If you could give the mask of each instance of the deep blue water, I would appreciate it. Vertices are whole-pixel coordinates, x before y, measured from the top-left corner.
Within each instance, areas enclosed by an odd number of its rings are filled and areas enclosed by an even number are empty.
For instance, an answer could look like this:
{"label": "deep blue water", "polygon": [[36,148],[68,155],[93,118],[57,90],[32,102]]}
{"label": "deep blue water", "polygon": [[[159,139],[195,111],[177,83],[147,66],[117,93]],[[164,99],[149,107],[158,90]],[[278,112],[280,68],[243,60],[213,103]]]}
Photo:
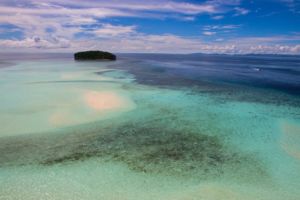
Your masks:
{"label": "deep blue water", "polygon": [[169,85],[177,79],[183,79],[187,82],[200,85],[206,82],[211,82],[223,84],[230,84],[243,85],[251,87],[271,89],[295,95],[300,95],[300,56],[270,55],[213,55],[201,54],[179,55],[153,54],[121,54],[120,58],[134,59],[137,61],[142,59],[143,63],[134,63],[130,66],[125,66],[125,68],[130,68],[136,71],[138,67],[140,71],[148,72],[149,68],[152,73],[156,73],[155,78],[160,79],[174,79],[169,81]]}

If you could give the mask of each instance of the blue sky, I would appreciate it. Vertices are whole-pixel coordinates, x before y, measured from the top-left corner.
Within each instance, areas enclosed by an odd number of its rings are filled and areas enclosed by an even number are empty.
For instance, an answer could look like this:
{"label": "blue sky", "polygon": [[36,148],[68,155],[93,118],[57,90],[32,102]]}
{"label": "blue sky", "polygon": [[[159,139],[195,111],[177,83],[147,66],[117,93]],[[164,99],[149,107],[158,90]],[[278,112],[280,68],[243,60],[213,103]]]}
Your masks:
{"label": "blue sky", "polygon": [[205,1],[195,0],[155,0],[149,1],[135,0],[15,0],[0,0],[0,51],[67,52],[90,49],[100,49],[114,52],[183,53],[192,53],[196,52],[209,53],[228,53],[232,54],[255,53],[300,54],[300,0],[255,0],[251,1],[241,0],[209,0]]}

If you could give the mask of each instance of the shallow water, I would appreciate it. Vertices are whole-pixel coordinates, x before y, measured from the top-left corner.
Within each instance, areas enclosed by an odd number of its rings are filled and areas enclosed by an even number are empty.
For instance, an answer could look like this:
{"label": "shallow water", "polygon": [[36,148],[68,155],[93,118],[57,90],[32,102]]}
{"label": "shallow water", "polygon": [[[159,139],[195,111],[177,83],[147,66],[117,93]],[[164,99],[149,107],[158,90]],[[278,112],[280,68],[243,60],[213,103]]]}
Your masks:
{"label": "shallow water", "polygon": [[[75,62],[70,58],[55,60],[52,57],[34,60],[27,57],[16,61],[14,65],[0,69],[0,92],[5,95],[0,95],[0,199],[248,199],[300,199],[300,135],[299,80],[296,73],[289,75],[291,70],[298,71],[299,62],[297,57],[278,58],[262,57],[200,56],[200,58],[148,55],[120,55],[121,59],[116,62]],[[248,71],[258,64],[260,69],[276,68],[276,77],[273,76],[274,70],[266,70],[260,75],[258,70]],[[284,77],[278,83],[278,76]]]}

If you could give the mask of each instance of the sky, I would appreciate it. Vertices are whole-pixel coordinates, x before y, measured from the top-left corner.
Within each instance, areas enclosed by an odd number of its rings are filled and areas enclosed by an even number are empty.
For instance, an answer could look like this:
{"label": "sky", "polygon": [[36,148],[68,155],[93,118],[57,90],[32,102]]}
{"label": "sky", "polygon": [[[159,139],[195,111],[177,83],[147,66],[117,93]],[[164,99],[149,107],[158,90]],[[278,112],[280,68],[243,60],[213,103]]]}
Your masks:
{"label": "sky", "polygon": [[0,52],[72,52],[82,50],[103,50],[118,53],[213,53],[246,54],[250,53],[261,54],[300,54],[300,0],[197,0],[0,0]]}

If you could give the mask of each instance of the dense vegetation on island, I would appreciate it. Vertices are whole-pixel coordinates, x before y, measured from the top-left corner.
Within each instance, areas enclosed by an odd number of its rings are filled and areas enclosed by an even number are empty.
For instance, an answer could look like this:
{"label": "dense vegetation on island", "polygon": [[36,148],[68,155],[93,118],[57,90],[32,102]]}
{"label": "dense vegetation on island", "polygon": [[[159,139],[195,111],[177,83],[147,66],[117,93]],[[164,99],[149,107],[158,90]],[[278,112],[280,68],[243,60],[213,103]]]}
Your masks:
{"label": "dense vegetation on island", "polygon": [[109,52],[99,51],[86,51],[82,52],[78,52],[74,54],[74,59],[77,60],[116,60],[116,55],[113,54]]}

